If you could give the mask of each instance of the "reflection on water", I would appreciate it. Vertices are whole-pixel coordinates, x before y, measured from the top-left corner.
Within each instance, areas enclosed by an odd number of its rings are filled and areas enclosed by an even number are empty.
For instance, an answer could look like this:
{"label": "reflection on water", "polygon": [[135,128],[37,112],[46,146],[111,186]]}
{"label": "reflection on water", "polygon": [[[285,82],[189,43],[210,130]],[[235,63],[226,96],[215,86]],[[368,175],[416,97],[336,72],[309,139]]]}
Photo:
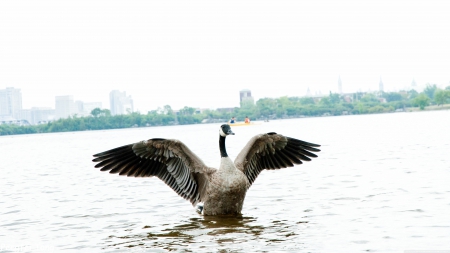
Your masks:
{"label": "reflection on water", "polygon": [[257,218],[243,216],[239,217],[227,216],[198,216],[200,217],[190,218],[186,221],[176,225],[170,224],[165,224],[158,226],[146,225],[139,231],[134,231],[128,235],[122,236],[111,235],[105,241],[107,245],[104,249],[114,249],[119,250],[125,248],[153,249],[176,250],[184,249],[182,251],[194,252],[211,247],[215,250],[227,252],[234,251],[240,252],[244,249],[241,243],[245,243],[245,249],[261,249],[266,248],[271,245],[275,247],[285,241],[290,241],[301,231],[297,228],[308,221],[301,221],[293,225],[286,220],[274,220],[268,224],[261,224],[257,222]]}

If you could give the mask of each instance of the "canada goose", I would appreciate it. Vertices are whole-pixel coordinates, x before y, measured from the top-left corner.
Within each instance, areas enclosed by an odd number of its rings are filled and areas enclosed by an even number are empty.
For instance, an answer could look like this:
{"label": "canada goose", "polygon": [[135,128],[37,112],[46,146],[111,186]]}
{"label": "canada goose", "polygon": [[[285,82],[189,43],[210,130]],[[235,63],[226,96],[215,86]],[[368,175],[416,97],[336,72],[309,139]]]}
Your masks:
{"label": "canada goose", "polygon": [[150,177],[155,176],[163,181],[182,197],[191,202],[194,207],[198,202],[203,202],[203,215],[210,215],[241,214],[246,193],[248,189],[262,170],[267,169],[277,169],[291,167],[295,164],[302,164],[302,161],[311,161],[310,157],[318,157],[309,151],[318,152],[320,145],[315,144],[284,136],[273,132],[254,136],[237,156],[234,162],[228,157],[225,146],[225,139],[227,135],[234,135],[229,125],[225,124],[220,127],[219,145],[221,156],[220,168],[216,169],[208,166],[184,144],[180,140],[155,138],[119,147],[94,155],[93,162],[100,162],[94,166],[110,173],[138,177]]}

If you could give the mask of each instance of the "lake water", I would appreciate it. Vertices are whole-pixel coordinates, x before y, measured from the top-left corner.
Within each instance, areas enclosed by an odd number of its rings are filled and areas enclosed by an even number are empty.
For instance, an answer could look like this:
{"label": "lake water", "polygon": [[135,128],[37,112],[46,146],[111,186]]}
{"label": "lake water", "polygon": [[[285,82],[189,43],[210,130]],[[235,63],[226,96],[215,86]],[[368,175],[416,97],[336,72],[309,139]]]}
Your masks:
{"label": "lake water", "polygon": [[156,137],[180,139],[186,144],[210,166],[218,166],[220,158],[218,147],[218,124],[140,128],[117,130],[7,136],[0,137],[0,252],[165,252],[170,250],[185,252],[401,252],[405,250],[450,250],[450,110],[426,112],[294,119],[273,121],[256,126],[232,128],[236,135],[227,137],[227,152],[233,160],[252,135],[272,131],[322,145],[319,158],[299,166],[276,171],[263,171],[250,189],[244,202],[243,217],[236,218],[201,217],[188,202],[181,198],[157,178],[128,178],[101,172],[93,167],[92,154],[122,145]]}

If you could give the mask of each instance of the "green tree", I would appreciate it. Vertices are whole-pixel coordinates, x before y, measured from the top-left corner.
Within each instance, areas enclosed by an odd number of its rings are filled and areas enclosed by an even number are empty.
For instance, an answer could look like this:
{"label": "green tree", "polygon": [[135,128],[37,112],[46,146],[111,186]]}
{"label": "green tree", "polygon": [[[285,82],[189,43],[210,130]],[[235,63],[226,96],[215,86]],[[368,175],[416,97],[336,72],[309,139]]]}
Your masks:
{"label": "green tree", "polygon": [[314,105],[315,103],[313,98],[309,97],[303,97],[299,99],[300,104],[303,105]]}
{"label": "green tree", "polygon": [[434,101],[435,101],[437,105],[442,105],[447,103],[447,102],[450,98],[450,90],[445,90],[437,89],[435,92],[434,97]]}
{"label": "green tree", "polygon": [[435,92],[437,89],[437,88],[436,84],[432,84],[434,85],[427,84],[427,85],[423,92],[424,93],[431,99],[435,98],[434,97]]}
{"label": "green tree", "polygon": [[329,107],[331,106],[331,102],[329,97],[324,97],[320,99],[319,103],[320,105],[325,107]]}
{"label": "green tree", "polygon": [[384,93],[383,96],[386,100],[388,102],[399,101],[403,100],[403,98],[401,94],[397,92],[386,92],[388,93]]}
{"label": "green tree", "polygon": [[163,113],[169,115],[175,114],[174,113],[170,105],[165,105],[163,108]]}
{"label": "green tree", "polygon": [[368,113],[380,113],[385,111],[385,108],[384,107],[380,105],[376,105],[376,106],[368,108]]}
{"label": "green tree", "polygon": [[103,116],[110,117],[111,115],[111,113],[109,109],[105,109],[101,110],[101,115]]}
{"label": "green tree", "polygon": [[237,120],[244,120],[247,116],[251,118],[251,119],[255,119],[257,114],[257,107],[253,102],[253,100],[243,100],[241,103],[241,107],[235,109]]}
{"label": "green tree", "polygon": [[335,105],[339,103],[340,103],[340,98],[339,94],[335,93],[331,93],[331,90],[329,96],[330,103]]}
{"label": "green tree", "polygon": [[269,98],[261,98],[263,99],[259,99],[256,103],[256,106],[259,116],[262,117],[266,118],[276,113],[276,107],[277,103],[275,99]]}
{"label": "green tree", "polygon": [[366,106],[363,102],[359,101],[356,104],[356,108],[358,113],[360,114],[367,113],[368,110]]}
{"label": "green tree", "polygon": [[284,96],[277,99],[277,104],[279,105],[284,109],[286,109],[292,107],[293,103],[287,96]]}
{"label": "green tree", "polygon": [[421,110],[424,110],[425,106],[429,105],[430,99],[425,93],[420,93],[417,97],[413,99],[413,103],[418,106],[419,106]]}
{"label": "green tree", "polygon": [[91,115],[95,118],[97,118],[102,112],[100,108],[96,108],[91,111]]}
{"label": "green tree", "polygon": [[374,94],[370,93],[366,93],[360,100],[361,102],[366,103],[373,103],[377,104],[380,103],[376,96]]}
{"label": "green tree", "polygon": [[409,99],[413,99],[419,95],[417,94],[419,94],[416,90],[412,89],[407,92],[407,96]]}
{"label": "green tree", "polygon": [[193,115],[195,111],[195,108],[191,107],[189,107],[185,106],[184,108],[180,109],[179,114],[182,115]]}

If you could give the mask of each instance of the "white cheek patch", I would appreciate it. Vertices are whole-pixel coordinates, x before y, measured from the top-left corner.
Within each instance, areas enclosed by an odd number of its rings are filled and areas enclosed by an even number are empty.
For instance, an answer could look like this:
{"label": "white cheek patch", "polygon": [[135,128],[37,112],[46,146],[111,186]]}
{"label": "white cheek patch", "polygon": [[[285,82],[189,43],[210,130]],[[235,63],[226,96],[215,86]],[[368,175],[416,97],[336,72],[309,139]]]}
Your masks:
{"label": "white cheek patch", "polygon": [[219,132],[222,137],[226,137],[226,135],[223,131],[221,127],[219,130]]}

